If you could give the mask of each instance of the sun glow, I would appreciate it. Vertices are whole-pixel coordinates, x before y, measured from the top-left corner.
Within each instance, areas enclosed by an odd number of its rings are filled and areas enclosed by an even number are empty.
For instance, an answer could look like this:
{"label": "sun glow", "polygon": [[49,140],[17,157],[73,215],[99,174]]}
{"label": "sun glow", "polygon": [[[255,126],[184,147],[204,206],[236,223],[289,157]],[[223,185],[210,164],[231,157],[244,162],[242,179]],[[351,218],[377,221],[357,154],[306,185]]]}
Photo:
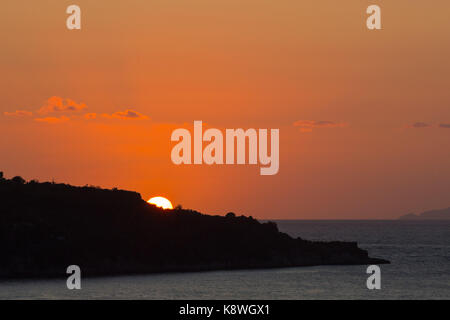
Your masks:
{"label": "sun glow", "polygon": [[167,199],[163,197],[159,196],[157,197],[153,197],[147,201],[150,204],[152,204],[163,209],[173,209],[172,203]]}

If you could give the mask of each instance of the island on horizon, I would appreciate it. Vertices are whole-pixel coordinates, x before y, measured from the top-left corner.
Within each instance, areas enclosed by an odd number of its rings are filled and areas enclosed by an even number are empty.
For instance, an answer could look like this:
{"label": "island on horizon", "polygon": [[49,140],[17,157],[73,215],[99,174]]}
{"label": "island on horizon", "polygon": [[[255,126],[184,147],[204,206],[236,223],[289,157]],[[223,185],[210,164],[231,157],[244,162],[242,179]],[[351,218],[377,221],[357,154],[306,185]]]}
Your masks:
{"label": "island on horizon", "polygon": [[171,210],[164,210],[145,202],[137,192],[114,189],[110,190],[91,186],[79,187],[51,182],[26,181],[19,176],[6,180],[0,172],[0,248],[2,255],[0,262],[0,278],[27,278],[64,277],[68,265],[79,265],[84,275],[93,276],[163,272],[179,272],[331,265],[384,264],[387,260],[369,257],[367,251],[358,247],[356,242],[322,242],[293,238],[279,231],[275,222],[262,223],[252,217],[240,216],[230,212],[225,216],[206,215],[193,210],[184,209],[179,206]]}
{"label": "island on horizon", "polygon": [[402,216],[397,219],[402,220],[450,220],[450,207],[448,208],[442,209],[438,209],[426,211],[419,214],[410,213]]}

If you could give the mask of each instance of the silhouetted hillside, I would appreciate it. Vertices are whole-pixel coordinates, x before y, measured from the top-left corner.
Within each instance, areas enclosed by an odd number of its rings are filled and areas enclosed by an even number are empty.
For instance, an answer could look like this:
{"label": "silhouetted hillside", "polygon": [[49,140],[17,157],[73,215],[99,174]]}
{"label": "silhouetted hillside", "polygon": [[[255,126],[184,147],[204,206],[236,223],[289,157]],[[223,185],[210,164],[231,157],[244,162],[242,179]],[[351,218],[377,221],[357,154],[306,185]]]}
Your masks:
{"label": "silhouetted hillside", "polygon": [[84,275],[98,275],[178,271],[194,271],[220,269],[283,267],[329,264],[371,264],[388,262],[383,260],[369,258],[366,251],[358,248],[355,242],[312,242],[300,239],[294,239],[278,230],[275,223],[261,223],[251,217],[237,216],[230,213],[226,217],[205,215],[191,210],[177,209],[165,211],[148,204],[135,192],[102,189],[95,187],[76,187],[64,184],[28,182],[19,177],[7,180],[0,174],[0,277],[42,277],[63,276],[68,265],[79,265]]}

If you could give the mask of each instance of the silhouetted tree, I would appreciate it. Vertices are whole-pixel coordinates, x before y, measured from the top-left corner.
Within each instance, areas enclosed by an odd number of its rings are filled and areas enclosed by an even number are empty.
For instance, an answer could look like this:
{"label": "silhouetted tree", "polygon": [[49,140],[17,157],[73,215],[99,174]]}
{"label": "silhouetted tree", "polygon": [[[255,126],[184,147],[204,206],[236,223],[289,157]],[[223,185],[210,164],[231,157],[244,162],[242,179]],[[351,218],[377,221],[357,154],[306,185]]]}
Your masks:
{"label": "silhouetted tree", "polygon": [[228,212],[225,217],[230,218],[235,218],[236,216],[236,214],[232,212]]}
{"label": "silhouetted tree", "polygon": [[12,178],[11,181],[18,184],[25,184],[26,181],[20,176],[16,176]]}
{"label": "silhouetted tree", "polygon": [[275,232],[278,232],[278,227],[276,223],[271,221],[269,221],[264,224],[266,225],[268,229],[270,229]]}

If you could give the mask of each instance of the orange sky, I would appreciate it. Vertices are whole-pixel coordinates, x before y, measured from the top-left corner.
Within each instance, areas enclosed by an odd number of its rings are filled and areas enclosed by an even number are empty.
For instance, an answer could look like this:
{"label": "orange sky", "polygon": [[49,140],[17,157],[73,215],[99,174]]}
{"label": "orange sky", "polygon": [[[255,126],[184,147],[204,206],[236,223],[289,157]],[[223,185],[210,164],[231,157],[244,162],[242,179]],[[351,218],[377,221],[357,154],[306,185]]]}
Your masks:
{"label": "orange sky", "polygon": [[[52,180],[79,185],[89,184],[135,190],[146,199],[156,195],[165,195],[175,203],[209,213],[221,214],[232,211],[260,218],[351,219],[393,218],[406,213],[450,206],[450,59],[450,3],[446,1],[361,1],[309,0],[301,1],[197,0],[119,1],[75,1],[82,9],[82,31],[66,30],[66,7],[74,1],[16,1],[2,3],[0,25],[0,151],[0,169],[6,176],[21,175],[27,179]],[[200,120],[214,128],[280,128],[280,172],[273,176],[259,176],[259,166],[174,166],[170,158],[172,130],[182,126],[192,129],[193,120]],[[365,8],[371,3],[382,7],[382,31],[368,31],[365,26]],[[328,120],[332,125],[319,125]]]}

